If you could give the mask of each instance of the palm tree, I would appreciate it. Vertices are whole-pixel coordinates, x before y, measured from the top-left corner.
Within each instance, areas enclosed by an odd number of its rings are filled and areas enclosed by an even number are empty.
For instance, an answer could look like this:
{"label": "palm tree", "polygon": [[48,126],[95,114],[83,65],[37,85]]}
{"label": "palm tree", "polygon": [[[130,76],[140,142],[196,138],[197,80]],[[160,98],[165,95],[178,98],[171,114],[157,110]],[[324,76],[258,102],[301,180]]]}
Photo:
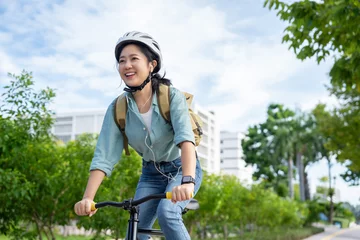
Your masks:
{"label": "palm tree", "polygon": [[321,146],[320,136],[316,130],[316,122],[312,114],[306,114],[299,111],[295,120],[296,124],[295,131],[296,135],[295,140],[295,144],[296,162],[298,170],[300,185],[300,196],[302,201],[310,199],[310,195],[307,176],[306,171],[306,167],[312,163],[319,160],[319,153]]}
{"label": "palm tree", "polygon": [[294,119],[295,113],[289,109],[284,108],[283,105],[276,104],[272,104],[269,108],[268,113],[268,123],[272,132],[272,139],[271,143],[274,150],[273,156],[274,158],[283,160],[287,162],[287,171],[289,194],[289,196],[292,200],[294,197],[293,178],[293,152],[294,134],[293,130],[294,124]]}

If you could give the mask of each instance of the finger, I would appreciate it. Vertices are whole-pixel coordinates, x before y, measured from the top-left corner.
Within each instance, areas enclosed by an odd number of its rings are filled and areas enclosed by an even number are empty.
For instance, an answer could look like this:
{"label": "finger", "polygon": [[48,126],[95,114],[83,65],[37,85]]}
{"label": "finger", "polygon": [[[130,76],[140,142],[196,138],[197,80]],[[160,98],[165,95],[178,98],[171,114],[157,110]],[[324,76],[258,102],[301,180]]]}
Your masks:
{"label": "finger", "polygon": [[174,188],[172,192],[172,197],[171,201],[174,203],[176,203],[176,192]]}
{"label": "finger", "polygon": [[86,200],[85,203],[85,212],[87,215],[91,213],[91,206],[90,202]]}
{"label": "finger", "polygon": [[89,217],[93,216],[97,211],[97,209],[95,210],[90,212]]}
{"label": "finger", "polygon": [[79,201],[77,204],[76,202],[75,208],[74,206],[75,212],[76,214],[80,216],[82,215],[81,207],[81,203]]}
{"label": "finger", "polygon": [[187,188],[183,189],[181,196],[181,201],[187,200],[187,189],[185,189]]}

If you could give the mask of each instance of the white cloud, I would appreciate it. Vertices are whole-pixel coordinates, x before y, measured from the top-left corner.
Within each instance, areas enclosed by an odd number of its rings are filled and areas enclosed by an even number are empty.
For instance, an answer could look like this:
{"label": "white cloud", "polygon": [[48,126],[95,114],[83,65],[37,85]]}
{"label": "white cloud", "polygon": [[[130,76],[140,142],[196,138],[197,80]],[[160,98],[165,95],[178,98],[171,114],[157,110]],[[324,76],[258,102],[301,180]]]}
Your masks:
{"label": "white cloud", "polygon": [[[303,69],[304,65],[300,63],[281,41],[279,36],[267,36],[254,40],[235,32],[234,26],[246,27],[255,24],[253,18],[241,19],[236,23],[229,24],[227,13],[219,10],[216,6],[195,6],[189,1],[161,1],[149,2],[144,0],[130,1],[123,5],[121,1],[69,1],[45,7],[45,3],[36,2],[32,7],[25,6],[19,18],[14,18],[12,14],[20,8],[14,4],[7,15],[15,33],[28,34],[27,43],[35,42],[33,38],[40,37],[45,41],[46,54],[38,53],[33,49],[31,56],[21,60],[18,65],[39,74],[50,86],[59,89],[58,98],[63,92],[68,94],[66,100],[71,106],[78,105],[80,101],[74,97],[82,91],[97,90],[109,98],[118,95],[120,79],[114,67],[114,46],[118,38],[127,31],[136,30],[148,32],[158,40],[162,49],[167,76],[172,79],[176,87],[196,94],[204,90],[195,88],[197,82],[211,77],[214,81],[214,85],[204,86],[213,98],[226,94],[226,98],[215,101],[210,107],[217,112],[221,125],[233,126],[239,118],[244,118],[251,111],[265,111],[266,105],[271,100],[272,94],[268,88],[274,84],[282,82]],[[22,46],[17,49],[26,50],[29,46]],[[230,111],[232,116],[226,116]],[[26,14],[32,14],[31,18]]]}
{"label": "white cloud", "polygon": [[217,49],[217,54],[219,58],[223,57],[224,59],[219,67],[218,77],[215,85],[212,90],[212,95],[216,98],[223,95],[227,96],[228,101],[224,102],[219,102],[212,107],[220,116],[220,124],[229,130],[233,129],[240,130],[245,130],[245,123],[238,123],[238,119],[242,118],[254,111],[260,111],[265,112],[268,103],[273,101],[271,91],[269,87],[276,83],[280,83],[303,69],[306,64],[299,64],[298,60],[288,51],[286,47],[278,43],[274,43],[271,37],[254,42],[249,42],[243,41],[237,44],[231,44],[222,46]]}
{"label": "white cloud", "polygon": [[52,104],[50,104],[50,109],[51,109],[58,113],[73,111],[75,111],[81,109],[86,109],[90,108],[93,109],[105,107],[96,97],[93,97],[82,95],[76,92],[60,91],[58,93],[57,91],[57,96]]}
{"label": "white cloud", "polygon": [[[115,42],[125,31],[138,30],[149,32],[159,41],[162,48],[168,75],[179,88],[192,88],[198,79],[207,75],[216,73],[217,60],[211,59],[213,44],[234,38],[236,35],[226,30],[226,18],[225,13],[218,11],[212,7],[194,8],[183,2],[158,1],[150,4],[146,1],[132,1],[122,5],[117,1],[109,1],[102,3],[95,1],[68,1],[61,5],[54,4],[51,8],[34,7],[40,12],[31,19],[27,19],[25,27],[17,25],[22,20],[16,19],[14,27],[17,33],[26,33],[33,37],[42,37],[46,42],[46,47],[54,53],[43,55],[38,55],[35,50],[30,58],[24,59],[22,65],[31,70],[42,74],[52,74],[60,77],[75,79],[82,83],[89,83],[88,87],[100,90],[105,94],[114,91],[106,88],[114,88],[114,83],[118,83],[120,79],[115,75],[113,50]],[[30,29],[37,29],[41,30],[40,36],[32,33]],[[18,45],[17,49],[25,51],[26,47]],[[210,60],[202,55],[209,51]],[[75,90],[69,85],[69,91]],[[150,15],[149,12],[160,13]],[[209,66],[216,71],[210,71]],[[27,14],[30,10],[24,10]],[[139,8],[140,3],[143,7]]]}
{"label": "white cloud", "polygon": [[8,73],[16,73],[20,72],[20,70],[19,68],[12,58],[3,51],[2,51],[0,47],[0,74],[1,78],[0,79],[0,83],[5,83],[9,80],[5,77],[7,74]]}

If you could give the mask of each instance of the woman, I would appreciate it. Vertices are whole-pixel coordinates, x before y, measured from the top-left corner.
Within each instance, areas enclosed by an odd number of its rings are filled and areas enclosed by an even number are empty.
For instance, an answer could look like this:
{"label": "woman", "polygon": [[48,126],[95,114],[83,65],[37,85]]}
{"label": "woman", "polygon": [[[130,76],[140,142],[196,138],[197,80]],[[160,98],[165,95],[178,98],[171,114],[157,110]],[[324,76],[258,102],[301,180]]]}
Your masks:
{"label": "woman", "polygon": [[[115,49],[115,57],[118,64],[118,70],[127,87],[125,88],[128,107],[125,132],[129,143],[143,159],[142,173],[135,194],[135,199],[141,198],[150,194],[162,193],[172,191],[172,201],[166,200],[154,200],[146,202],[140,205],[139,222],[138,227],[143,228],[151,228],[157,218],[166,239],[176,240],[191,239],[182,221],[182,211],[191,198],[192,194],[196,194],[200,187],[202,178],[202,171],[195,152],[194,137],[191,126],[186,100],[183,94],[177,89],[170,87],[170,107],[171,125],[166,123],[160,113],[156,96],[160,84],[171,85],[171,81],[158,75],[162,65],[162,55],[158,44],[150,35],[139,32],[128,32],[118,40]],[[114,166],[118,161],[123,150],[123,137],[114,120],[114,100],[108,107],[90,168],[90,174],[85,192],[82,200],[76,203],[74,208],[77,215],[93,215],[97,211],[91,211],[90,206],[105,175],[109,177]],[[139,239],[149,239],[148,236],[139,234]],[[180,156],[179,147],[182,151]]]}

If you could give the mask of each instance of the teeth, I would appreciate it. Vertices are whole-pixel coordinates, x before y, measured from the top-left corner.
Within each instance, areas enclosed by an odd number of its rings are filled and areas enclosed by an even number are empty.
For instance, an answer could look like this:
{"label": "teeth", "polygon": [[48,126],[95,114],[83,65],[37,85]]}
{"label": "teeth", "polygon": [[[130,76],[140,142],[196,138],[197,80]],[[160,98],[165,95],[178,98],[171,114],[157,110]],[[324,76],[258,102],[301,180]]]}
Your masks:
{"label": "teeth", "polygon": [[135,74],[136,73],[128,73],[124,75],[128,76],[131,76]]}

